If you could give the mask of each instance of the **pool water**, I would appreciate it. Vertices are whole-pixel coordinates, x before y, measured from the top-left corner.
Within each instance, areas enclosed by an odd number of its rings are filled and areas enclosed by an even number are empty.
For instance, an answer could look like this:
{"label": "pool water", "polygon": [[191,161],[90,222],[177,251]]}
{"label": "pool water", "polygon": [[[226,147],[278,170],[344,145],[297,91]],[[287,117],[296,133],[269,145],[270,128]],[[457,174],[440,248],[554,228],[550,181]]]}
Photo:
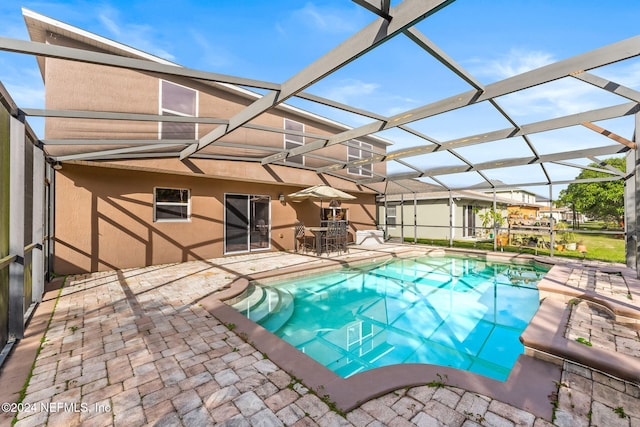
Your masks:
{"label": "pool water", "polygon": [[251,286],[244,298],[233,306],[261,325],[341,376],[347,377],[362,371],[393,364],[422,363],[453,367],[505,381],[518,356],[525,350],[518,339],[540,305],[536,284],[547,270],[533,265],[492,263],[481,259],[453,257],[419,257],[370,264],[333,272],[316,274],[264,286]]}

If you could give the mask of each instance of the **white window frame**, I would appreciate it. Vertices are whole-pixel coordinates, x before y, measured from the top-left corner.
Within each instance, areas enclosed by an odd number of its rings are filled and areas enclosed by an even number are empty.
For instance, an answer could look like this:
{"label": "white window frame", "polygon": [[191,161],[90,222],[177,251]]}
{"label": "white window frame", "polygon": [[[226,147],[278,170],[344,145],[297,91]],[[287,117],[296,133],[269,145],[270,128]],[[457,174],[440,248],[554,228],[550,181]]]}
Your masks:
{"label": "white window frame", "polygon": [[[356,140],[350,140],[347,146],[347,162],[371,158],[373,155],[372,151],[374,147],[370,144]],[[352,175],[371,177],[373,176],[373,164],[369,163],[361,166],[351,166],[347,168],[348,173]],[[358,154],[352,154],[351,150],[356,150]]]}
{"label": "white window frame", "polygon": [[[199,105],[199,92],[196,90],[189,87],[172,82],[167,80],[159,79],[159,114],[164,116],[165,112],[174,115],[186,117],[197,117],[199,113],[198,109]],[[195,108],[194,115],[189,114],[182,112],[163,108],[163,83],[167,83],[171,85],[177,86],[193,92],[194,92],[195,96]],[[163,127],[163,122],[158,122],[158,135],[159,139],[163,139],[162,131]],[[198,139],[198,135],[199,127],[198,123],[195,122],[193,140]]]}
{"label": "white window frame", "polygon": [[[385,215],[385,224],[388,228],[392,228],[395,229],[397,225],[397,209],[398,205],[393,204],[395,205],[387,205]],[[394,218],[395,222],[392,224],[389,223],[389,218]],[[389,214],[392,208],[394,213],[395,214],[391,215]]]}
{"label": "white window frame", "polygon": [[[153,199],[153,222],[191,222],[191,198],[190,189],[181,188],[165,187],[154,187]],[[171,219],[165,218],[157,218],[157,206],[187,206],[187,218],[175,218]],[[172,190],[187,191],[187,202],[157,202],[157,189],[168,190]]]}
{"label": "white window frame", "polygon": [[[301,141],[292,140],[291,137],[294,136],[283,132],[283,147],[285,150],[289,150],[292,148],[287,146],[289,144],[297,146],[304,146],[305,142],[305,137],[300,135]],[[283,129],[287,132],[287,123],[289,122],[302,126],[302,132],[306,131],[305,130],[305,124],[288,118],[284,118],[283,123]],[[284,160],[289,163],[296,164],[305,165],[305,156],[300,155],[302,162],[293,161],[288,158]]]}

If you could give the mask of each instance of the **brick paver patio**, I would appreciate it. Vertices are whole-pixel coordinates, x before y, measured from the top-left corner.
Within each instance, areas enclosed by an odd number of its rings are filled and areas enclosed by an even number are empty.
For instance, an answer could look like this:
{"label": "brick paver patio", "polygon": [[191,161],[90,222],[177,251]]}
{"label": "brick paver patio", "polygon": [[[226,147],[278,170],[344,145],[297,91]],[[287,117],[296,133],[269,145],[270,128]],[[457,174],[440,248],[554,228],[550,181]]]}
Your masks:
{"label": "brick paver patio", "polygon": [[[555,420],[546,420],[486,396],[450,386],[424,386],[401,389],[365,403],[347,414],[341,413],[251,346],[197,303],[199,299],[222,289],[238,276],[309,262],[310,257],[284,253],[265,253],[70,277],[62,289],[22,402],[22,410],[16,414],[17,426],[205,426],[210,425],[233,426],[480,426],[548,426],[554,423],[561,426],[640,426],[640,390],[637,386],[607,376],[587,368],[565,362],[558,396],[549,396],[549,405],[556,405]],[[596,342],[611,324],[581,310],[589,305],[577,304],[576,316],[590,316],[605,329],[590,328],[589,340]],[[576,274],[572,279],[586,283],[598,274]],[[607,276],[618,287],[620,277]],[[637,333],[630,341],[638,342]]]}

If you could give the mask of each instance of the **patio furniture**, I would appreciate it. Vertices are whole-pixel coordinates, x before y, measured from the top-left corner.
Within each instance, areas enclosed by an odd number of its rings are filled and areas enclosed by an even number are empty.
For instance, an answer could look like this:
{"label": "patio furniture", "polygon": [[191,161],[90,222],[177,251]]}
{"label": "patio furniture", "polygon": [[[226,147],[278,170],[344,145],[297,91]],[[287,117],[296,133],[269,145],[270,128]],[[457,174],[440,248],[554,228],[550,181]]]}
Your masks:
{"label": "patio furniture", "polygon": [[301,250],[305,253],[308,251],[313,250],[314,244],[314,237],[306,234],[306,230],[304,224],[301,222],[297,222],[295,226],[295,251],[298,252]]}
{"label": "patio furniture", "polygon": [[315,245],[316,249],[316,254],[319,255],[323,252],[322,251],[324,240],[324,236],[328,229],[328,227],[309,227],[305,229],[308,230],[314,234]]}
{"label": "patio furniture", "polygon": [[338,237],[338,242],[337,244],[339,248],[342,252],[348,252],[348,241],[347,222],[345,221],[337,221],[339,230]]}
{"label": "patio furniture", "polygon": [[[332,250],[337,251],[339,255],[342,250],[341,241],[342,235],[340,222],[336,221],[330,221],[327,226],[327,230],[324,236],[324,248],[328,256]],[[346,232],[346,226],[345,229]]]}

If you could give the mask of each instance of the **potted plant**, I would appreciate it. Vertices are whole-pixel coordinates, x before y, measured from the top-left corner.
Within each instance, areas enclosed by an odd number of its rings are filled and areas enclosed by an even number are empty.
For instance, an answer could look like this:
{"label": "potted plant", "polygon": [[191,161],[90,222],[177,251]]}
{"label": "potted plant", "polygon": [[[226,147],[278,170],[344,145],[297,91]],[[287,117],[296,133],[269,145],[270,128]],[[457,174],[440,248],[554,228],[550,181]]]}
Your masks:
{"label": "potted plant", "polygon": [[568,250],[576,250],[577,243],[576,242],[575,233],[568,231],[559,231],[568,229],[568,224],[564,222],[558,222],[556,226],[558,238],[558,243]]}
{"label": "potted plant", "polygon": [[[486,229],[490,227],[499,228],[504,225],[505,219],[500,211],[496,211],[492,209],[489,209],[479,214],[479,218],[481,219],[483,228]],[[493,232],[490,231],[490,238],[493,238]]]}

